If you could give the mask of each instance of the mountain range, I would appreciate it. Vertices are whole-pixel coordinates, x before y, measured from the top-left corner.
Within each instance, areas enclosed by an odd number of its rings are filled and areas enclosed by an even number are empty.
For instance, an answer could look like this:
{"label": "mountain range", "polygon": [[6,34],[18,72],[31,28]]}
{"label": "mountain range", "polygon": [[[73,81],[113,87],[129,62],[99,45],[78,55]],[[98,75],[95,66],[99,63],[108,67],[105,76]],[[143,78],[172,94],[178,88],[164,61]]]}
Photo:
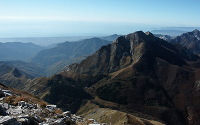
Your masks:
{"label": "mountain range", "polygon": [[111,43],[111,41],[104,40],[97,38],[90,38],[92,39],[87,39],[77,42],[66,42],[59,44],[55,47],[48,49],[43,50],[38,53],[29,60],[29,61],[40,64],[47,67],[62,60],[67,60],[79,57],[81,56],[93,54],[96,51],[102,46]]}
{"label": "mountain range", "polygon": [[181,35],[173,39],[169,39],[168,42],[172,43],[175,44],[173,43],[178,43],[187,48],[189,52],[196,54],[200,54],[200,31],[196,29],[197,30],[195,30],[191,32],[184,33]]}
{"label": "mountain range", "polygon": [[124,36],[122,35],[115,34],[108,36],[98,37],[98,38],[109,41],[113,41],[120,36]]}
{"label": "mountain range", "polygon": [[111,40],[117,37],[118,35],[114,34],[116,35],[108,36],[104,37],[101,39],[97,38],[86,39],[81,41],[73,42],[66,42],[59,44],[56,46],[51,48],[47,48],[36,45],[32,43],[10,42],[4,43],[0,43],[0,61],[5,61],[1,63],[3,63],[7,64],[12,67],[18,68],[23,73],[27,76],[32,79],[33,78],[44,76],[50,76],[55,74],[59,72],[67,65],[74,63],[78,63],[83,59],[85,59],[88,55],[92,54],[99,49],[102,45],[106,45],[112,42],[110,41],[102,40],[105,39],[111,39]]}
{"label": "mountain range", "polygon": [[[103,46],[93,54],[78,64],[74,64],[67,66],[63,72],[48,78],[40,78],[36,79],[32,82],[32,86],[26,87],[26,91],[31,92],[49,102],[53,102],[63,108],[68,109],[71,105],[65,103],[73,101],[74,107],[76,107],[73,111],[75,112],[80,105],[78,105],[86,99],[93,100],[93,102],[104,106],[107,104],[102,104],[97,98],[108,102],[112,102],[117,105],[113,108],[127,112],[132,113],[136,111],[152,116],[163,121],[167,124],[199,124],[199,106],[200,101],[199,97],[198,84],[199,74],[198,76],[199,62],[200,57],[189,52],[179,44],[172,45],[166,41],[156,37],[151,32],[145,32],[139,31],[134,33],[119,37],[110,44]],[[83,92],[81,95],[73,93],[71,96],[69,88],[70,88],[75,91]],[[53,95],[60,95],[60,98],[55,99]]]}
{"label": "mountain range", "polygon": [[32,43],[28,43],[14,42],[8,42],[6,43],[0,43],[0,61],[4,61],[19,60],[25,61],[26,59],[35,54],[41,50],[45,48],[46,47],[44,47],[37,45],[36,45]]}
{"label": "mountain range", "polygon": [[[13,81],[17,78],[24,78],[21,82],[11,85],[29,92],[41,98],[50,103],[52,103],[65,110],[70,110],[74,113],[78,112],[78,109],[89,102],[105,108],[110,108],[128,113],[140,115],[143,117],[152,117],[155,119],[160,120],[167,124],[185,125],[186,124],[200,124],[200,117],[199,113],[200,97],[199,85],[200,77],[200,57],[192,52],[193,48],[189,48],[191,44],[197,42],[199,38],[199,30],[194,30],[172,39],[170,43],[160,38],[156,37],[150,32],[138,31],[124,36],[120,36],[112,42],[101,40],[98,38],[87,39],[87,41],[82,41],[78,43],[73,43],[67,42],[60,44],[53,48],[41,51],[30,60],[33,62],[38,63],[44,66],[50,66],[57,63],[58,66],[65,62],[57,62],[50,59],[63,60],[67,60],[85,55],[89,55],[79,63],[75,63],[66,66],[61,72],[49,77],[39,77],[31,80],[27,78],[16,68],[11,68],[11,65],[1,63],[1,70],[4,71],[0,76],[4,79],[4,84],[8,84],[5,79],[12,78],[9,82]],[[184,38],[186,42],[178,42]],[[100,45],[97,41],[104,43]],[[183,43],[188,43],[183,47]]]}

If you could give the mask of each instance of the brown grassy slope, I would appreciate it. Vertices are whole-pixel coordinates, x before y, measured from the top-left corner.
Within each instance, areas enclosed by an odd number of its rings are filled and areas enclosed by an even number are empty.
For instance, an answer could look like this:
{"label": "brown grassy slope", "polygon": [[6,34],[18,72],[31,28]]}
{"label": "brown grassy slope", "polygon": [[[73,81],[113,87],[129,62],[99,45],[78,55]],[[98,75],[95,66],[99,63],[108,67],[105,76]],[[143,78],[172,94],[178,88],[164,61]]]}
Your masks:
{"label": "brown grassy slope", "polygon": [[110,123],[114,125],[128,124],[135,125],[133,124],[144,125],[164,125],[163,123],[153,120],[146,119],[137,117],[120,111],[108,109],[109,108],[98,108],[100,107],[89,101],[88,102],[88,103],[82,107],[81,107],[77,113],[77,115],[80,115],[86,118],[94,119],[99,123],[105,123],[110,124]]}
{"label": "brown grassy slope", "polygon": [[13,92],[14,94],[15,92],[15,97],[12,98],[16,99],[14,101],[15,105],[18,101],[24,101],[32,103],[36,103],[40,104],[44,103],[48,104],[36,96],[32,94],[25,91],[20,90],[7,86],[4,85],[0,83],[0,88],[7,90],[9,90]]}
{"label": "brown grassy slope", "polygon": [[63,110],[69,110],[73,113],[75,113],[80,105],[85,102],[83,101],[91,98],[91,97],[82,87],[78,79],[73,79],[68,77],[64,77],[64,76],[60,74],[57,74],[51,77],[42,77],[31,80],[29,84],[26,85],[24,90],[30,92],[44,100],[52,104],[56,104],[57,106]]}

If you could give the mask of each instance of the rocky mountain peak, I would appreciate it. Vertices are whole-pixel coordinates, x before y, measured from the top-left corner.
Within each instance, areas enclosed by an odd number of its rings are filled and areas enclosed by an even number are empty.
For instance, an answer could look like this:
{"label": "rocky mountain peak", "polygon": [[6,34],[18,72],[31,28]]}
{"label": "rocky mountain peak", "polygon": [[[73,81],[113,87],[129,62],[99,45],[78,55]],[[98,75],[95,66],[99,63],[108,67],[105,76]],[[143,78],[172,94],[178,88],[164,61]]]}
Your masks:
{"label": "rocky mountain peak", "polygon": [[119,41],[122,42],[126,42],[124,41],[128,42],[132,42],[134,44],[138,44],[142,42],[146,42],[151,40],[155,40],[155,36],[150,32],[143,33],[145,32],[141,31],[136,31],[136,32],[129,34],[125,36],[118,37],[115,41],[112,42],[115,43],[119,43]]}
{"label": "rocky mountain peak", "polygon": [[200,31],[197,29],[196,29],[192,31],[194,35],[200,35]]}
{"label": "rocky mountain peak", "polygon": [[12,72],[14,76],[15,77],[19,77],[23,75],[17,70],[19,69],[15,68],[14,68],[13,72]]}
{"label": "rocky mountain peak", "polygon": [[146,33],[145,31],[145,34],[152,38],[156,38],[155,37],[151,32],[147,31]]}
{"label": "rocky mountain peak", "polygon": [[132,39],[133,41],[133,39],[137,40],[141,38],[143,39],[147,37],[145,33],[142,31],[136,31],[136,32],[126,35],[127,40],[128,39]]}
{"label": "rocky mountain peak", "polygon": [[[139,58],[142,55],[139,54],[142,50],[142,49],[146,49],[146,47],[141,47],[147,44],[151,44],[151,42],[156,40],[156,38],[151,32],[147,32],[145,33],[142,31],[136,31],[136,32],[129,34],[125,36],[118,37],[113,43],[112,46],[116,46],[111,48],[116,48],[115,52],[116,51],[118,51],[117,55],[121,54],[121,55],[125,53],[125,50],[131,57],[132,55],[132,59],[135,60]],[[138,56],[135,59],[136,54]],[[139,55],[140,55],[139,57],[138,55]]]}

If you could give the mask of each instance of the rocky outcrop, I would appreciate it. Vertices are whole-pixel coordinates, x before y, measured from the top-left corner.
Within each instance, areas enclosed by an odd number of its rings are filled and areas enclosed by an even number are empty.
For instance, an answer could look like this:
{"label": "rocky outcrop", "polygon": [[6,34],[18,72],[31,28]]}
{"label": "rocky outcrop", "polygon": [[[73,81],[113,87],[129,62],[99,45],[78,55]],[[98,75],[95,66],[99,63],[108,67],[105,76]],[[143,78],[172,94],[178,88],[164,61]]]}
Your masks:
{"label": "rocky outcrop", "polygon": [[[28,124],[39,125],[47,124],[54,125],[70,125],[78,123],[79,124],[85,124],[87,120],[88,119],[83,119],[82,117],[74,115],[72,115],[70,111],[56,113],[56,108],[55,110],[56,105],[47,105],[46,108],[41,106],[42,105],[34,104],[31,100],[32,104],[25,101],[19,101],[16,106],[11,103],[4,102],[10,98],[11,99],[20,95],[18,95],[9,90],[1,90],[4,94],[3,98],[2,96],[0,99],[0,124],[11,125],[25,125],[23,124],[30,125]],[[5,93],[13,93],[11,94],[7,94]],[[6,98],[5,96],[6,94],[7,96]],[[53,108],[54,110],[51,109]],[[81,122],[80,120],[81,117]]]}

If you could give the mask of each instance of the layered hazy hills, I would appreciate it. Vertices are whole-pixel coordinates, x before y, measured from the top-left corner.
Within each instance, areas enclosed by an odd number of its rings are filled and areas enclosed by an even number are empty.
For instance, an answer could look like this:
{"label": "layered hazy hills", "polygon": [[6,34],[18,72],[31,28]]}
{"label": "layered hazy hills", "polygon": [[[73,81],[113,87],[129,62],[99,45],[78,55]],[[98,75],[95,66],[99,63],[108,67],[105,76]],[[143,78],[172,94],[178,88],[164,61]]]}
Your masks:
{"label": "layered hazy hills", "polygon": [[[58,105],[59,107],[67,109],[72,108],[73,112],[75,112],[85,100],[90,100],[94,103],[99,105],[124,111],[129,113],[138,112],[152,116],[169,124],[200,124],[199,107],[200,102],[199,93],[199,87],[198,82],[200,78],[199,71],[200,66],[199,57],[191,53],[188,53],[188,50],[179,44],[172,45],[166,41],[156,37],[151,32],[145,32],[139,31],[134,33],[119,37],[110,44],[103,46],[93,54],[78,64],[73,64],[66,67],[65,70],[60,73],[48,78],[38,78],[33,80],[25,86],[25,90],[39,96],[47,101]],[[60,98],[54,98],[54,95],[59,95]]]}
{"label": "layered hazy hills", "polygon": [[[176,29],[178,30],[170,29],[165,29],[167,30],[164,29],[162,30],[156,30],[150,31],[154,34],[162,34],[169,35],[175,37],[180,35],[188,31],[191,31],[189,30],[182,30]],[[193,29],[194,29],[194,28],[193,27]]]}
{"label": "layered hazy hills", "polygon": [[113,41],[117,38],[121,36],[124,36],[122,35],[114,34],[109,36],[99,37],[99,38],[104,40]]}
{"label": "layered hazy hills", "polygon": [[[89,55],[92,54],[99,49],[102,45],[106,45],[112,42],[104,40],[97,38],[92,38],[90,39],[86,39],[81,41],[73,42],[66,42],[59,44],[56,46],[52,48],[48,49],[44,47],[39,46],[32,43],[10,42],[4,43],[0,43],[0,61],[5,61],[4,63],[9,65],[9,66],[17,68],[21,72],[27,76],[32,79],[33,78],[44,76],[51,76],[59,72],[67,65],[74,63],[78,63]],[[106,39],[115,39],[113,38],[118,36],[116,35],[112,35],[110,36],[103,37]],[[29,60],[28,62],[26,61]]]}
{"label": "layered hazy hills", "polygon": [[35,55],[35,56],[30,59],[31,62],[33,62],[41,64],[45,66],[49,66],[62,60],[67,60],[79,57],[84,55],[88,55],[92,54],[96,51],[102,46],[111,43],[111,41],[104,40],[97,38],[92,38],[90,39],[86,39],[79,42],[65,42],[57,45],[57,46],[50,49],[46,49],[41,51]]}
{"label": "layered hazy hills", "polygon": [[36,45],[32,43],[28,43],[14,42],[8,42],[6,43],[0,43],[0,61],[4,61],[17,60],[25,60],[31,56],[35,54],[41,50],[45,48],[46,47],[42,47],[38,45]]}
{"label": "layered hazy hills", "polygon": [[195,54],[200,54],[200,31],[196,29],[197,30],[195,30],[191,32],[184,33],[181,35],[176,37],[176,38],[168,40],[168,42],[173,43],[178,43],[185,47],[190,51],[188,52],[191,52]]}

